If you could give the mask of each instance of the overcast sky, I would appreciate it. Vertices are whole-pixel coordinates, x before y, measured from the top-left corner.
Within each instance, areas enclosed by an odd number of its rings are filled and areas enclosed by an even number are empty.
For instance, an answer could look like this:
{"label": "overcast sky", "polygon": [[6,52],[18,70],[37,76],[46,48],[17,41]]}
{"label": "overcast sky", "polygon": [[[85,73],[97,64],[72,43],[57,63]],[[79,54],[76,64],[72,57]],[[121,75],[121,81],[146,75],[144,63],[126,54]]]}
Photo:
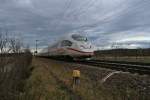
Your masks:
{"label": "overcast sky", "polygon": [[92,42],[96,45],[100,47],[105,47],[109,48],[113,44],[117,43],[125,47],[133,48],[140,47],[144,48],[150,46],[150,0],[0,0],[0,30],[3,31],[7,30],[12,34],[17,36],[21,36],[24,41],[32,46],[34,45],[36,39],[41,40],[40,46],[46,46],[54,41],[62,35],[67,34],[71,32],[79,32],[89,37]]}

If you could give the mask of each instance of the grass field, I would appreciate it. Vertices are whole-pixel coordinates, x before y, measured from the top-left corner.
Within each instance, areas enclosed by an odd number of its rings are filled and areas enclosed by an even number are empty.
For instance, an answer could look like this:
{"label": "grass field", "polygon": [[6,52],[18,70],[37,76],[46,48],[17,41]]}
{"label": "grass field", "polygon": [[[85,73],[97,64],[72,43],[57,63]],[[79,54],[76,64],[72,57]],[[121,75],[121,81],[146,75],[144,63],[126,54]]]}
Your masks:
{"label": "grass field", "polygon": [[[72,64],[66,63],[59,61],[57,61],[46,59],[37,58],[33,60],[32,64],[34,67],[34,69],[29,79],[27,80],[26,85],[26,91],[30,96],[35,95],[34,100],[150,100],[150,77],[148,76],[142,76],[135,74],[123,73],[119,73],[114,75],[108,79],[103,83],[102,84],[102,79],[108,75],[110,73],[114,71],[100,68],[93,68],[89,66],[85,66],[77,64]],[[79,86],[78,87],[77,85],[75,89],[72,88],[72,71],[76,66],[80,66],[81,74],[81,82]]]}
{"label": "grass field", "polygon": [[124,61],[135,62],[139,62],[150,63],[150,57],[148,56],[144,56],[146,57],[142,56],[144,57],[134,57],[136,56],[130,57],[126,56],[122,57],[113,57],[107,56],[105,57],[95,56],[94,59],[105,60],[118,61]]}

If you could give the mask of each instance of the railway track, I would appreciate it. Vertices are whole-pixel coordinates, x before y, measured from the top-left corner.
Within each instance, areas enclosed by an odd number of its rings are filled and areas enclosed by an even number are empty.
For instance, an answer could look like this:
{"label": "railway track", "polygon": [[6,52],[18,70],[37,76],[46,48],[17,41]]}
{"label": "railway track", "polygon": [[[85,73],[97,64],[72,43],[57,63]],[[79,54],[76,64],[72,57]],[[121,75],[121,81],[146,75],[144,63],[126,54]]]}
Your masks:
{"label": "railway track", "polygon": [[123,62],[109,61],[94,60],[83,60],[81,61],[74,61],[75,63],[86,64],[84,65],[89,65],[93,66],[98,67],[106,68],[119,71],[128,72],[134,73],[145,74],[150,75],[150,64],[146,63],[139,63],[127,62]]}
{"label": "railway track", "polygon": [[[63,61],[67,62],[80,64],[93,66],[96,67],[106,68],[118,71],[127,72],[133,73],[137,73],[142,75],[146,74],[144,75],[150,75],[150,63],[133,62],[115,61],[111,61],[95,60],[72,60],[68,59],[54,58],[50,58],[51,59]],[[45,58],[49,58],[50,57],[43,57]]]}

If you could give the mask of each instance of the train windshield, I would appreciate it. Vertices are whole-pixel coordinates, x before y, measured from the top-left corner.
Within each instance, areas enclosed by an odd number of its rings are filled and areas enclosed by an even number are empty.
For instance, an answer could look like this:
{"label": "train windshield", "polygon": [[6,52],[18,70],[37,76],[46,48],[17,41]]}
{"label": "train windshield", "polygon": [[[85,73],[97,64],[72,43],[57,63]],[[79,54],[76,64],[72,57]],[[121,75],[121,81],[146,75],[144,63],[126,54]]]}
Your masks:
{"label": "train windshield", "polygon": [[62,47],[67,46],[71,46],[72,44],[72,42],[67,40],[63,40],[61,43],[61,45]]}
{"label": "train windshield", "polygon": [[73,35],[72,34],[72,38],[77,41],[83,41],[87,42],[89,40],[85,37],[80,35],[75,35],[77,34]]}

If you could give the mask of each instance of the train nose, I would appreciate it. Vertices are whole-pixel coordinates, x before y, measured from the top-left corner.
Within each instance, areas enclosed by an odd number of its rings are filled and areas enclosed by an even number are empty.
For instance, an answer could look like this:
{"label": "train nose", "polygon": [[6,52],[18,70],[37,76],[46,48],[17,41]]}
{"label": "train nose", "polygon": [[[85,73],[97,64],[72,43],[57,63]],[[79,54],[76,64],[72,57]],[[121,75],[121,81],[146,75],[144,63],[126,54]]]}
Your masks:
{"label": "train nose", "polygon": [[80,47],[84,49],[91,49],[92,46],[91,45],[87,46],[81,45]]}
{"label": "train nose", "polygon": [[86,49],[91,49],[92,47],[92,45],[88,43],[87,43],[80,45],[81,48]]}
{"label": "train nose", "polygon": [[81,48],[86,49],[91,49],[92,47],[92,45],[88,44],[90,45],[80,45]]}

